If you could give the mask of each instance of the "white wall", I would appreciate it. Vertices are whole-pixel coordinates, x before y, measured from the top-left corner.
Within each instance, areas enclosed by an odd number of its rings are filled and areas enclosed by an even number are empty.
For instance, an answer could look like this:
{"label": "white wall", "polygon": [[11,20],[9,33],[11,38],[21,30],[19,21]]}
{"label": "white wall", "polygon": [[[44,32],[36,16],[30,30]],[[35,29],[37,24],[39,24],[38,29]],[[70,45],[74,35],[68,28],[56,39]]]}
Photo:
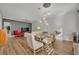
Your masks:
{"label": "white wall", "polygon": [[79,33],[79,13],[77,13],[77,30]]}
{"label": "white wall", "polygon": [[[4,29],[8,30],[7,29],[7,26],[10,26],[11,28],[11,23],[9,22],[4,22]],[[8,37],[12,37],[11,33],[11,29],[8,34]]]}
{"label": "white wall", "polygon": [[73,32],[77,32],[77,16],[76,11],[74,12],[70,12],[64,15],[63,18],[63,38],[66,40],[72,40],[70,39],[66,39],[69,38],[72,34]]}
{"label": "white wall", "polygon": [[31,26],[30,25],[26,23],[16,22],[11,22],[11,31],[13,32],[15,30],[21,31],[22,26],[24,28]]}
{"label": "white wall", "polygon": [[55,21],[56,22],[54,18],[50,17],[49,16],[48,21],[49,25],[47,25],[44,23],[40,23],[40,20],[38,21],[33,22],[32,25],[32,30],[35,31],[40,31],[36,29],[38,28],[36,27],[40,26],[41,29],[39,30],[42,31],[52,32],[55,31],[56,27]]}
{"label": "white wall", "polygon": [[2,17],[0,13],[0,30],[2,27]]}
{"label": "white wall", "polygon": [[40,24],[39,21],[33,23],[33,31],[37,31],[36,27],[39,26],[40,26],[42,31],[52,32],[60,28],[63,28],[63,37],[62,35],[64,41],[65,40],[72,40],[70,39],[66,39],[69,38],[72,34],[72,33],[77,31],[77,15],[76,11],[70,11],[61,16],[57,16],[53,18],[52,17],[47,20],[49,20],[48,23],[49,21],[49,26],[46,27],[44,24]]}
{"label": "white wall", "polygon": [[[77,12],[77,30],[79,33],[79,12]],[[77,10],[79,10],[79,4],[77,4]]]}

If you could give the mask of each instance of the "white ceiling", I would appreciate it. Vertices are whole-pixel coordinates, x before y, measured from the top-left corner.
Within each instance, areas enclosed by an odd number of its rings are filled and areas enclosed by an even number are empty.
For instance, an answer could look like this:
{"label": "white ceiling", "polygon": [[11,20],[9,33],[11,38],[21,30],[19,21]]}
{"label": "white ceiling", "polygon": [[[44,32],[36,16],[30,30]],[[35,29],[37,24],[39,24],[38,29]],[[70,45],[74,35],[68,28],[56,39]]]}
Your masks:
{"label": "white ceiling", "polygon": [[[36,20],[40,20],[43,16],[45,12],[49,11],[51,14],[49,17],[53,17],[57,16],[62,15],[70,11],[74,11],[76,7],[77,4],[73,3],[68,4],[68,3],[63,4],[65,3],[52,3],[51,7],[47,8],[44,8],[42,7],[43,3],[8,3],[10,4],[6,3],[0,3],[0,12],[4,18],[15,20],[20,20],[24,21],[29,20],[33,21]],[[39,9],[40,7],[40,11]]]}

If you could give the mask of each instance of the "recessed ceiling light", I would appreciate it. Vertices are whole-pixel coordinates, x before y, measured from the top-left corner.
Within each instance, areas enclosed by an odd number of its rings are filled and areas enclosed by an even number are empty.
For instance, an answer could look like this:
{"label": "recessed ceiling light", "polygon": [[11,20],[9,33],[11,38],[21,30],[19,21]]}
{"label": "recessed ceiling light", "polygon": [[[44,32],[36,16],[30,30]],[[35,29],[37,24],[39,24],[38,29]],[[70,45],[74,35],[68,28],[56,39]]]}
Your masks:
{"label": "recessed ceiling light", "polygon": [[42,23],[41,19],[40,22],[41,23]]}
{"label": "recessed ceiling light", "polygon": [[38,25],[37,29],[39,30],[40,28]]}
{"label": "recessed ceiling light", "polygon": [[49,12],[47,12],[47,15],[51,15],[51,13]]}

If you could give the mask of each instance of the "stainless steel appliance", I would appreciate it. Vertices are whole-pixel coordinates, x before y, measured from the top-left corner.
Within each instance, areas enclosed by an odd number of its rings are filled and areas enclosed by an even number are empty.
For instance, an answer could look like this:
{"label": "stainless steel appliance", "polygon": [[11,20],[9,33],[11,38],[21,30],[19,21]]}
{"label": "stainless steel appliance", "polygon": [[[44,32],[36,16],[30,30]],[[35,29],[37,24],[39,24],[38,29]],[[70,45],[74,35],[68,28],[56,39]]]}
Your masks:
{"label": "stainless steel appliance", "polygon": [[74,51],[74,55],[79,55],[79,32],[75,32],[74,34],[73,32],[73,45]]}

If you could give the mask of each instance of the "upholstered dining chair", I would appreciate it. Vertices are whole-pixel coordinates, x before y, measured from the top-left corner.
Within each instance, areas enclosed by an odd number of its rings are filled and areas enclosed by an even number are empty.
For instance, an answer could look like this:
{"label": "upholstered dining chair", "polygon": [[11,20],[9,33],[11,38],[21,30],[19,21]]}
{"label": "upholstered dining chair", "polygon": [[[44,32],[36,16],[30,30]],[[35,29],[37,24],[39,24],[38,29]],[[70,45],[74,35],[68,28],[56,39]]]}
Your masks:
{"label": "upholstered dining chair", "polygon": [[43,43],[36,40],[35,39],[35,34],[36,36],[38,32],[34,32],[30,33],[25,33],[25,37],[27,37],[27,41],[30,48],[32,48],[32,49],[35,55],[37,52],[44,50],[43,49]]}

